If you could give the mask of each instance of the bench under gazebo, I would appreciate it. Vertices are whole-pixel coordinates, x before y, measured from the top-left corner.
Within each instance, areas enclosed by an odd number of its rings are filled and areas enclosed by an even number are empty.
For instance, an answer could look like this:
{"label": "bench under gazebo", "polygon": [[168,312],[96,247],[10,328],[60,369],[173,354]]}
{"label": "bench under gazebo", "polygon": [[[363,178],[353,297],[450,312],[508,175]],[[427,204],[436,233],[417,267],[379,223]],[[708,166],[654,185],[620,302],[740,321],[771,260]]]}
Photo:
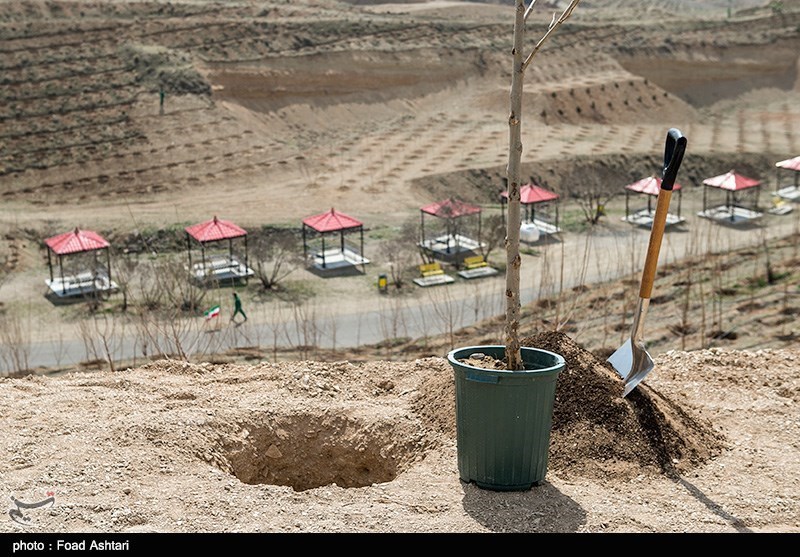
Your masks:
{"label": "bench under gazebo", "polygon": [[[762,217],[764,213],[758,210],[758,200],[761,184],[759,180],[742,175],[732,170],[727,173],[703,180],[703,210],[698,212],[698,216],[710,219],[722,224],[738,225],[748,223]],[[725,192],[725,201],[714,205],[708,195],[720,191]]]}
{"label": "bench under gazebo", "polygon": [[[662,180],[660,177],[652,176],[632,183],[625,186],[625,215],[622,220],[635,225],[651,228],[652,226],[655,214],[655,209],[652,205],[652,201],[658,197],[661,187]],[[676,182],[673,187],[673,194],[677,192],[677,208],[675,213],[668,212],[666,219],[666,226],[673,226],[684,222],[685,220],[681,215],[681,206],[682,186]],[[630,208],[630,198],[632,194],[639,194],[647,196],[647,206],[633,211]]]}
{"label": "bench under gazebo", "polygon": [[[364,235],[362,222],[331,207],[330,211],[310,216],[302,220],[302,233],[304,257],[309,267],[318,271],[329,272],[361,268],[362,272],[366,272],[365,267],[370,261],[363,256],[364,250]],[[359,248],[346,241],[348,235],[359,234]],[[326,242],[332,235],[336,240]]]}
{"label": "bench under gazebo", "polygon": [[[76,228],[72,231],[45,239],[47,249],[49,276],[45,281],[52,294],[60,298],[69,298],[89,295],[94,296],[108,294],[118,290],[118,286],[111,278],[110,243],[97,232]],[[58,267],[58,274],[54,274],[54,257]]]}
{"label": "bench under gazebo", "polygon": [[[459,263],[466,257],[479,251],[485,245],[480,241],[482,207],[452,198],[424,206],[420,209],[421,215],[420,241],[418,245],[429,258]],[[426,215],[437,217],[445,225],[439,227],[430,237],[426,237],[425,219]],[[477,219],[477,239],[473,239],[466,234],[464,220],[470,217]]]}
{"label": "bench under gazebo", "polygon": [[[800,155],[793,158],[780,161],[775,164],[776,168],[776,182],[777,186],[775,194],[782,199],[793,201],[800,201]],[[781,176],[786,173],[787,170],[793,174],[793,184],[781,185]]]}
{"label": "bench under gazebo", "polygon": [[[521,219],[520,234],[520,239],[525,242],[532,243],[538,241],[541,235],[552,235],[562,231],[559,227],[559,195],[543,187],[530,182],[520,188],[520,204],[524,211]],[[508,201],[508,190],[501,192],[501,210]],[[505,212],[502,213],[505,219]],[[537,207],[539,212],[537,217]]]}
{"label": "bench under gazebo", "polygon": [[[254,270],[248,266],[248,259],[247,234],[246,230],[229,221],[220,219],[215,215],[212,219],[185,227],[187,245],[188,261],[188,268],[191,278],[197,282],[204,283],[215,282],[219,283],[246,282],[249,277],[254,275]],[[193,241],[200,247],[200,261],[193,261],[192,256]],[[237,245],[241,245],[241,255],[234,250],[235,240]]]}

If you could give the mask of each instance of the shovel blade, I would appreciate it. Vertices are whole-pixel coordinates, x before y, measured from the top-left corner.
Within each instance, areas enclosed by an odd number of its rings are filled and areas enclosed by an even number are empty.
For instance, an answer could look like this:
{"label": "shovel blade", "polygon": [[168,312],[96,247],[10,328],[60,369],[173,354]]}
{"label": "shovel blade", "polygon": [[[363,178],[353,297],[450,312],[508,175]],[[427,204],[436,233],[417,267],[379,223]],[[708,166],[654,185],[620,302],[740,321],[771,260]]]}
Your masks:
{"label": "shovel blade", "polygon": [[629,339],[609,357],[608,361],[614,368],[625,382],[623,398],[629,394],[654,368],[654,362],[649,354],[643,347]]}

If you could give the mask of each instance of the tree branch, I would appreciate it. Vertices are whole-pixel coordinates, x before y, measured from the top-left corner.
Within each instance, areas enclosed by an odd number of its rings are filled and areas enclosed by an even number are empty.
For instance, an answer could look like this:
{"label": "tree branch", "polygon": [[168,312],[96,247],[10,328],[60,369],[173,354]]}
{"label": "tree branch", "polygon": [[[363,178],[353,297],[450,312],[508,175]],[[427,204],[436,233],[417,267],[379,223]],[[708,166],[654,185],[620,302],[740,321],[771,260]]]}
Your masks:
{"label": "tree branch", "polygon": [[537,0],[531,0],[530,4],[527,8],[524,13],[524,21],[528,21],[527,20],[529,16],[532,12],[535,4]]}
{"label": "tree branch", "polygon": [[[562,13],[560,17],[556,20],[554,14],[548,29],[535,46],[522,65],[522,71],[524,72],[544,43],[555,30],[570,17],[574,9],[581,0],[571,0],[570,4]],[[532,7],[536,0],[530,5]],[[525,16],[527,19],[527,11]]]}

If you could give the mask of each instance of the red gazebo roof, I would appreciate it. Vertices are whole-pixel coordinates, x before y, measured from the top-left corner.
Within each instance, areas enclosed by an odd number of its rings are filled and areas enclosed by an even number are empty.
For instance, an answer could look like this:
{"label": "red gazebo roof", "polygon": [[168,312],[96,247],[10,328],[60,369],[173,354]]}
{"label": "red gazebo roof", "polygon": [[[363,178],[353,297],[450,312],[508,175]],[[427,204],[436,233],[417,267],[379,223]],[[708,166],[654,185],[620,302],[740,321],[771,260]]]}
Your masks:
{"label": "red gazebo roof", "polygon": [[[535,184],[525,184],[520,189],[520,202],[523,204],[533,204],[555,200],[559,198],[557,194]],[[508,198],[508,192],[506,189],[501,195],[506,198]]]}
{"label": "red gazebo roof", "polygon": [[752,187],[761,186],[761,181],[738,174],[733,171],[728,172],[728,173],[707,179],[703,181],[703,184],[731,191],[737,191]]}
{"label": "red gazebo roof", "polygon": [[56,255],[64,255],[76,253],[92,251],[110,247],[110,243],[97,233],[92,231],[76,228],[75,230],[46,239],[45,243]]}
{"label": "red gazebo roof", "polygon": [[776,163],[776,166],[781,168],[793,170],[800,172],[800,156],[798,156],[793,158],[781,161]]}
{"label": "red gazebo roof", "polygon": [[362,222],[354,218],[340,212],[335,211],[332,207],[331,210],[327,212],[305,218],[303,224],[312,228],[318,232],[327,232],[343,230],[355,228],[362,226]]}
{"label": "red gazebo roof", "polygon": [[215,216],[211,220],[186,227],[185,231],[191,236],[201,243],[235,238],[244,236],[248,233],[244,229],[231,222],[219,219]]}
{"label": "red gazebo roof", "polygon": [[[658,196],[661,188],[662,178],[653,176],[639,180],[624,187],[627,189],[638,193],[642,193],[655,196]],[[683,187],[679,184],[675,183],[672,191],[679,190]]]}
{"label": "red gazebo roof", "polygon": [[447,218],[455,218],[479,213],[482,211],[481,207],[451,198],[446,200],[430,204],[422,207],[421,211],[438,217]]}

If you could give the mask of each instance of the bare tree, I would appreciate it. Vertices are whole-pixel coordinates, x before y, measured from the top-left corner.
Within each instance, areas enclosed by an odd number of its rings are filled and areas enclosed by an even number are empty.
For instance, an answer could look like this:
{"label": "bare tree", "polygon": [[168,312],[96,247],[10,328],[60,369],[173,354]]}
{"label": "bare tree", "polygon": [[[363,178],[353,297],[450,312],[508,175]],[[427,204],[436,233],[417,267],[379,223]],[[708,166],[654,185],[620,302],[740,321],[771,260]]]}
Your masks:
{"label": "bare tree", "polygon": [[406,284],[408,270],[413,266],[418,254],[416,243],[419,235],[419,224],[415,218],[404,223],[401,228],[400,233],[394,238],[383,240],[379,247],[382,258],[389,263],[390,278],[395,287],[399,289]]}
{"label": "bare tree", "polygon": [[521,219],[520,214],[520,194],[522,146],[521,135],[522,105],[524,72],[544,43],[558,27],[568,19],[580,0],[572,0],[559,17],[553,16],[548,28],[527,57],[523,57],[523,48],[525,23],[533,10],[536,0],[532,0],[526,9],[524,0],[515,0],[516,9],[512,55],[513,59],[512,79],[510,96],[511,106],[508,120],[509,126],[508,199],[508,215],[506,241],[507,266],[506,271],[506,301],[505,350],[508,370],[523,370],[519,337],[519,327],[521,303],[520,298],[520,272],[521,260],[519,248]]}
{"label": "bare tree", "polygon": [[255,237],[251,250],[251,258],[256,276],[260,282],[264,290],[273,290],[278,288],[280,282],[288,276],[302,264],[302,257],[298,237],[293,231],[285,230],[267,234],[263,234]]}
{"label": "bare tree", "polygon": [[607,204],[617,194],[613,193],[598,191],[589,186],[586,191],[577,196],[577,202],[583,213],[587,223],[594,225],[598,223],[602,217],[606,215],[605,208]]}
{"label": "bare tree", "polygon": [[110,317],[105,314],[101,314],[93,320],[94,329],[96,334],[99,338],[102,348],[103,353],[112,373],[116,371],[114,355],[114,345],[116,337],[116,322],[113,317]]}
{"label": "bare tree", "polygon": [[138,257],[133,257],[127,253],[123,253],[114,257],[114,274],[115,280],[119,287],[119,291],[123,298],[121,310],[123,312],[128,311],[129,293],[134,275],[139,263]]}
{"label": "bare tree", "polygon": [[488,262],[489,255],[495,248],[499,246],[504,237],[505,229],[505,223],[503,215],[495,214],[487,217],[484,221],[484,235],[482,239],[481,254]]}
{"label": "bare tree", "polygon": [[0,323],[0,358],[4,362],[5,366],[10,372],[23,373],[29,369],[30,343],[29,331],[24,328],[22,321],[19,317],[5,317]]}

